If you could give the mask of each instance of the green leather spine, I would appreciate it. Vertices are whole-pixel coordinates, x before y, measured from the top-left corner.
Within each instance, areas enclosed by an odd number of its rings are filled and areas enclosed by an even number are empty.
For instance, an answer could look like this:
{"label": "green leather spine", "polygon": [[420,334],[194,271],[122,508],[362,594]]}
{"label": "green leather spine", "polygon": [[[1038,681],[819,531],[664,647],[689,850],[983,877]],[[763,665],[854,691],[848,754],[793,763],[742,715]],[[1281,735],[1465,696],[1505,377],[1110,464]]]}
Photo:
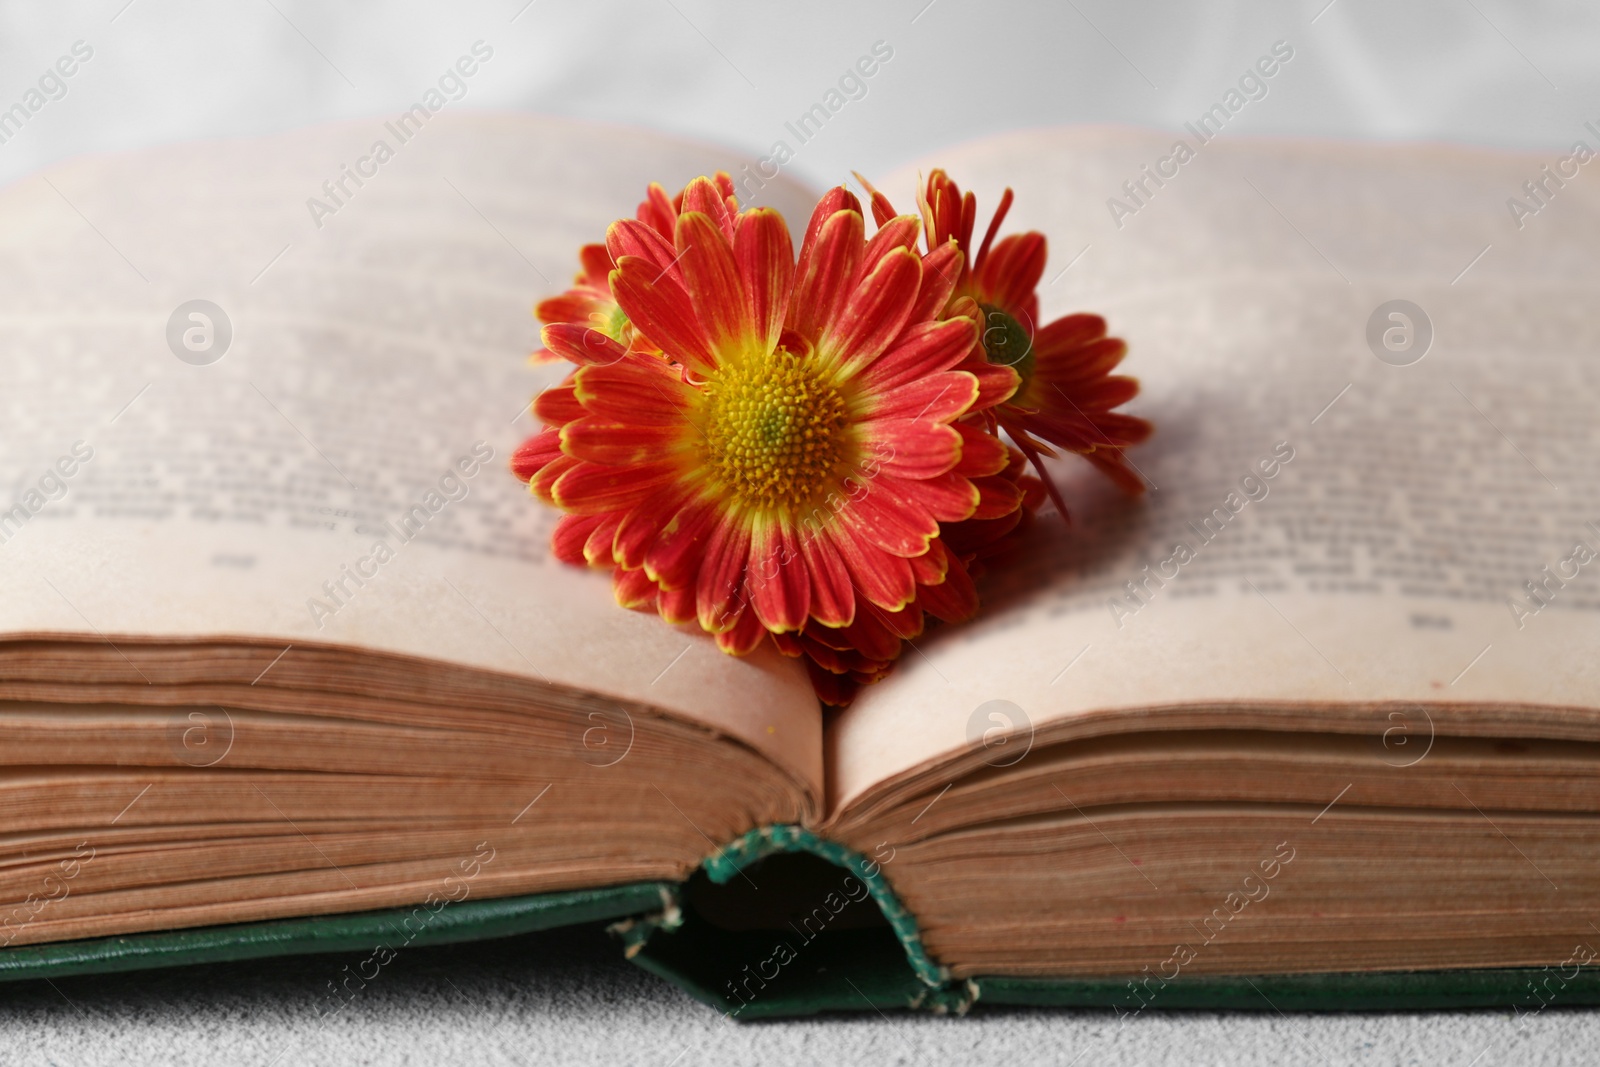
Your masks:
{"label": "green leather spine", "polygon": [[827,841],[797,825],[778,825],[753,830],[705,859],[701,870],[713,884],[728,884],[769,856],[790,852],[814,855],[860,879],[888,924],[877,928],[821,931],[811,936],[791,925],[788,930],[729,930],[718,927],[675,899],[658,913],[614,925],[629,958],[638,965],[679,985],[694,997],[738,1021],[809,1014],[823,1011],[908,1009],[961,1013],[970,1005],[974,991],[970,983],[957,982],[925,951],[914,917],[906,909],[876,863],[838,843]]}
{"label": "green leather spine", "polygon": [[915,919],[903,905],[876,863],[840,844],[828,841],[797,825],[777,825],[753,830],[707,859],[702,867],[713,882],[727,883],[747,866],[769,855],[787,852],[809,853],[843,868],[861,879],[884,915],[905,953],[906,959],[915,975],[930,987],[941,987],[949,981],[949,972],[929,957],[923,946]]}

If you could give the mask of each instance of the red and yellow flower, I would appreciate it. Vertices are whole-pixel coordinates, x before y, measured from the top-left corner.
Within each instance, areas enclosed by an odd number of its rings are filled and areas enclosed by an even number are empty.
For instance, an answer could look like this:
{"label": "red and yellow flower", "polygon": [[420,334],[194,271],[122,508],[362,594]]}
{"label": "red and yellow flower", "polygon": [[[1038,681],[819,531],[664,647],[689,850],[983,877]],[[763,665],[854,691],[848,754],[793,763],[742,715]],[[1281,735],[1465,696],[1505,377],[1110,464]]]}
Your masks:
{"label": "red and yellow flower", "polygon": [[921,217],[898,214],[869,184],[877,232],[868,239],[859,203],[841,187],[825,195],[812,216],[796,263],[783,219],[767,208],[740,211],[727,175],[698,179],[673,198],[652,184],[633,218],[612,224],[605,243],[584,246],[574,287],[537,305],[545,347],[534,361],[568,360],[577,370],[533,404],[545,428],[517,450],[512,466],[537,495],[566,512],[553,534],[553,550],[564,561],[611,569],[618,603],[712,632],[725,652],[744,655],[769,639],[785,654],[803,657],[824,703],[846,705],[859,687],[881,678],[930,619],[957,623],[979,609],[974,577],[1014,545],[1047,493],[1065,510],[1040,461],[1056,448],[1080,453],[1130,491],[1141,489],[1121,450],[1148,437],[1149,423],[1113,410],[1137,393],[1135,380],[1110,374],[1126,350],[1097,315],[1073,315],[1035,330],[1046,240],[1035,232],[993,241],[1012,201],[1008,189],[976,255],[970,255],[976,201],[936,170],[918,197]]}
{"label": "red and yellow flower", "polygon": [[550,351],[579,365],[569,381],[542,394],[534,409],[548,427],[518,450],[513,466],[537,495],[566,511],[553,537],[560,558],[611,567],[619,603],[656,609],[668,622],[696,622],[730,652],[746,653],[774,634],[792,655],[799,635],[883,626],[902,633],[926,603],[967,602],[965,564],[941,542],[941,526],[1017,507],[1018,492],[985,492],[984,481],[1005,478],[1007,448],[983,427],[958,421],[980,406],[980,380],[966,369],[978,334],[972,318],[944,316],[957,274],[928,270],[914,247],[921,229],[915,216],[889,218],[869,241],[858,202],[842,188],[829,192],[815,210],[796,262],[783,218],[769,208],[740,211],[710,179],[697,179],[674,207],[670,240],[654,220],[621,220],[608,231],[609,293],[635,336],[626,340],[581,322],[551,323],[542,333]]}

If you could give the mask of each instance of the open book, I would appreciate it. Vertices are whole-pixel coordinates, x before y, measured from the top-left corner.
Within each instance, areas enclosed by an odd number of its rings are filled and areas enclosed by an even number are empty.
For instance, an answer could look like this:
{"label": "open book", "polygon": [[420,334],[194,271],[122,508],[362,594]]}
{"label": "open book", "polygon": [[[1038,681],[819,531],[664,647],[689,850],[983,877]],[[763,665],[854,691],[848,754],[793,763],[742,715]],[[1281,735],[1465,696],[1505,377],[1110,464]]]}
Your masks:
{"label": "open book", "polygon": [[[1046,316],[1094,309],[1127,341],[1156,438],[1130,455],[1150,491],[1129,501],[1071,461],[1055,468],[1074,518],[1047,514],[1016,561],[992,573],[978,621],[919,638],[892,677],[825,719],[799,663],[772,654],[726,657],[705,637],[614,606],[608,579],[549,559],[550,514],[506,470],[511,449],[532,430],[527,400],[561,373],[524,362],[538,342],[531,301],[566,286],[576,248],[635,205],[646,184],[728,169],[745,195],[802,226],[817,194],[717,149],[597,125],[518,116],[438,115],[375,162],[381,121],[69,163],[0,193],[0,447],[10,503],[0,522],[0,977],[25,977],[292,951],[366,954],[329,981],[332,1011],[409,945],[611,918],[635,957],[739,1017],[827,1007],[1043,1002],[1144,1006],[1513,1003],[1531,978],[1559,974],[1563,1004],[1587,997],[1600,908],[1600,548],[1595,189],[1569,181],[1535,217],[1506,217],[1540,158],[1443,148],[1254,142],[1222,136],[1176,164],[1169,135],[1092,129],[1018,133],[954,148],[935,160],[987,204],[1015,186],[1014,226],[1047,232]],[[871,178],[897,202],[910,202],[918,168]]]}

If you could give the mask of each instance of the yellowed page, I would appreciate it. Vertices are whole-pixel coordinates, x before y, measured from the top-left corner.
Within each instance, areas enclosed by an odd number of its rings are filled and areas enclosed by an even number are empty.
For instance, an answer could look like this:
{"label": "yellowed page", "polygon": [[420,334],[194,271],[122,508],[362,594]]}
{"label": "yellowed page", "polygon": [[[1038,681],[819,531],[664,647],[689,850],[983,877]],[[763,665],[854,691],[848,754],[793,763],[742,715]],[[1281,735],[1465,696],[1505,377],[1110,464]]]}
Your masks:
{"label": "yellowed page", "polygon": [[[258,140],[192,144],[126,157],[79,161],[20,182],[0,195],[0,401],[6,413],[0,439],[0,504],[0,635],[69,634],[113,641],[131,635],[194,639],[233,635],[294,646],[320,642],[432,657],[657,707],[749,743],[821,791],[820,732],[816,702],[798,665],[773,655],[732,660],[703,638],[614,606],[607,575],[582,572],[548,559],[549,515],[508,472],[510,453],[533,429],[526,402],[561,372],[524,363],[538,339],[531,303],[568,285],[580,243],[600,239],[609,220],[631,213],[652,178],[670,185],[739,161],[725,152],[623,129],[518,116],[454,115],[446,109],[417,128],[372,120]],[[176,349],[166,336],[175,308],[200,298],[223,308],[233,336],[222,350],[218,323],[180,317]],[[798,187],[778,180],[763,195],[803,225],[807,204]]]}
{"label": "yellowed page", "polygon": [[[1012,226],[1045,230],[1052,249],[1041,292],[1045,320],[1074,310],[1100,310],[1132,347],[1125,368],[1145,385],[1132,410],[1156,422],[1155,440],[1130,455],[1151,486],[1141,501],[1121,500],[1078,460],[1055,466],[1075,515],[1070,529],[1053,516],[1040,525],[1035,557],[994,584],[981,622],[922,640],[890,681],[866,693],[832,730],[830,791],[841,804],[882,780],[982,743],[983,732],[1011,720],[1025,732],[1108,709],[1225,704],[1340,705],[1399,700],[1435,703],[1439,729],[1515,704],[1591,708],[1600,702],[1600,558],[1600,468],[1594,417],[1600,395],[1600,323],[1594,315],[1600,187],[1588,172],[1549,190],[1542,210],[1517,222],[1506,202],[1561,159],[1442,148],[1215,140],[1179,167],[1168,136],[1123,130],[1015,133],[932,158],[980,196],[980,229],[1004,184],[1017,188]],[[1435,334],[1426,355],[1383,347],[1380,361],[1365,336],[1375,308],[1399,298],[1423,308]],[[1113,211],[1145,164],[1177,173]],[[880,183],[908,202],[915,168]],[[1524,582],[1546,582],[1545,566],[1564,577],[1530,602]],[[1294,712],[1308,727],[1331,710]]]}

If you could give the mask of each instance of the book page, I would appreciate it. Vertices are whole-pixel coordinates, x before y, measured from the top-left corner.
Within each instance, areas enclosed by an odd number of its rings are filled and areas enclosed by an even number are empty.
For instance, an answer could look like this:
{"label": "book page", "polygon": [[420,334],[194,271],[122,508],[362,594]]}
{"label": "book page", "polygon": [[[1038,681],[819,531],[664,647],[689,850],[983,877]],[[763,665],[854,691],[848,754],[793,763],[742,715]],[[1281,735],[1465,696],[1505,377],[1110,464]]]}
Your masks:
{"label": "book page", "polygon": [[[189,144],[136,155],[76,162],[21,181],[0,194],[0,474],[7,482],[0,497],[0,637],[53,633],[115,643],[134,636],[197,640],[233,636],[295,648],[327,643],[440,659],[664,709],[750,744],[820,790],[820,729],[815,699],[800,667],[773,654],[733,660],[704,637],[615,606],[607,573],[586,573],[549,558],[550,512],[508,470],[511,451],[535,429],[528,401],[569,369],[526,364],[539,339],[532,303],[570,285],[580,244],[601,239],[610,220],[631,214],[652,179],[675,189],[695,175],[741,164],[727,152],[598,124],[420,110],[405,120],[372,119],[263,139]],[[802,227],[810,206],[800,188],[782,179],[766,183],[762,196]]]}
{"label": "book page", "polygon": [[[1074,513],[1069,527],[1051,513],[1037,527],[1026,556],[989,580],[980,621],[921,639],[893,678],[865,694],[830,730],[834,803],[929,761],[982,745],[986,730],[1012,725],[1021,744],[1036,730],[1120,709],[1278,706],[1288,728],[1383,729],[1382,714],[1353,723],[1349,709],[1393,700],[1426,704],[1441,732],[1511,714],[1592,734],[1600,679],[1593,651],[1600,639],[1600,448],[1594,415],[1600,395],[1600,322],[1594,315],[1600,186],[1570,152],[1543,157],[1446,148],[1251,141],[1219,135],[1180,164],[1171,135],[1082,129],[1011,134],[929,159],[979,195],[980,231],[1005,184],[1018,193],[1009,227],[1046,231],[1051,253],[1040,292],[1044,320],[1077,310],[1099,311],[1131,346],[1123,369],[1144,383],[1130,410],[1155,421],[1154,440],[1129,454],[1149,486],[1141,499],[1124,499],[1073,457],[1052,466]],[[1509,199],[1535,204],[1523,183],[1543,179],[1545,164],[1569,178],[1545,184],[1539,211],[1514,212]],[[878,184],[908,203],[917,172],[910,167]]]}

